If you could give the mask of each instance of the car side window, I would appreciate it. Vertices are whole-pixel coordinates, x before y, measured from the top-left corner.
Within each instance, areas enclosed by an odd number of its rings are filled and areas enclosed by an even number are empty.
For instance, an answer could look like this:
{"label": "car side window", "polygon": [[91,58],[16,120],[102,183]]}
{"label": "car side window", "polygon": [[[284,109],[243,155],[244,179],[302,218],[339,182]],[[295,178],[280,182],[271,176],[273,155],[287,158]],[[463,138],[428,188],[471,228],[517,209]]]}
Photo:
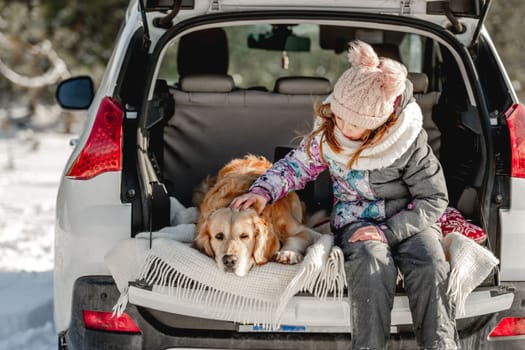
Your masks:
{"label": "car side window", "polygon": [[419,35],[411,33],[407,33],[404,37],[399,46],[400,53],[402,62],[404,63],[407,68],[409,72],[415,72],[419,73],[423,72],[423,56],[424,38]]}

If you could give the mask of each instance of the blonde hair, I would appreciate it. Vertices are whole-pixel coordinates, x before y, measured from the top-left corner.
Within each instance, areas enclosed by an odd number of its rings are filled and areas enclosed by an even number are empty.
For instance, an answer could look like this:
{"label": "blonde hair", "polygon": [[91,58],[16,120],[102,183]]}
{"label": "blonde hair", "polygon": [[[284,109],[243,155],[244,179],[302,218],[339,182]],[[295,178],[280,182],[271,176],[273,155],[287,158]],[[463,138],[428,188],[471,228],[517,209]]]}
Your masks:
{"label": "blonde hair", "polygon": [[[320,145],[320,153],[323,160],[326,164],[322,149],[324,141],[332,148],[334,152],[339,153],[344,150],[335,137],[335,116],[330,108],[330,104],[330,103],[314,106],[315,116],[321,118],[322,121],[319,127],[312,131],[306,138],[306,147],[308,156],[311,158],[312,156],[310,151],[311,143],[317,135],[321,135]],[[361,154],[364,150],[377,144],[381,141],[390,127],[394,125],[398,118],[394,111],[388,118],[386,122],[373,130],[367,130],[363,136],[362,143],[354,153],[347,164],[350,169],[353,166]]]}

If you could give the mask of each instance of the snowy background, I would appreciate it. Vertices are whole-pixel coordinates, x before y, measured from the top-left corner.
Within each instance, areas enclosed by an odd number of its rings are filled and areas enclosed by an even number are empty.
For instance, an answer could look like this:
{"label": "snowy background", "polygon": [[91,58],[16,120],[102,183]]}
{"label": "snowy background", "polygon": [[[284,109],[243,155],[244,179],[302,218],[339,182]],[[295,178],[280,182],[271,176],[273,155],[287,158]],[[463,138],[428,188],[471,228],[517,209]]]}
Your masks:
{"label": "snowy background", "polygon": [[27,130],[16,131],[0,126],[0,350],[35,349],[42,350],[57,349],[57,340],[53,323],[53,250],[55,203],[59,178],[65,163],[73,148],[68,143],[76,135],[67,135],[53,132],[37,133]]}

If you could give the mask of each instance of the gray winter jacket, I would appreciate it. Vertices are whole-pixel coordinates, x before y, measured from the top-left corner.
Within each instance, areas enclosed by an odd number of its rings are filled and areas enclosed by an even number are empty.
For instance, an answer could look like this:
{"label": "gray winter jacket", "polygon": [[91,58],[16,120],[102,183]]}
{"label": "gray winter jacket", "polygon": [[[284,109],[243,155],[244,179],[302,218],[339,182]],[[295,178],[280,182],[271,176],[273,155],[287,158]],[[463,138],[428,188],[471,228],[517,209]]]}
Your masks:
{"label": "gray winter jacket", "polygon": [[391,246],[395,245],[405,239],[434,225],[446,208],[448,201],[446,185],[441,166],[427,142],[427,133],[422,128],[415,140],[401,156],[390,165],[381,169],[360,171],[344,168],[329,159],[323,159],[320,155],[319,144],[311,142],[309,156],[304,142],[265,172],[252,186],[250,191],[267,196],[272,202],[281,198],[291,191],[302,189],[308,181],[312,181],[325,169],[329,169],[333,185],[334,201],[334,209],[332,215],[332,225],[337,229],[354,222],[365,221],[376,225],[382,230]]}
{"label": "gray winter jacket", "polygon": [[427,134],[423,129],[410,148],[397,160],[390,166],[384,169],[370,171],[369,177],[371,186],[377,197],[385,199],[385,220],[379,224],[386,236],[390,245],[392,246],[414,234],[424,230],[432,225],[436,225],[436,221],[445,210],[448,204],[448,198],[446,184],[441,166],[427,142]]}

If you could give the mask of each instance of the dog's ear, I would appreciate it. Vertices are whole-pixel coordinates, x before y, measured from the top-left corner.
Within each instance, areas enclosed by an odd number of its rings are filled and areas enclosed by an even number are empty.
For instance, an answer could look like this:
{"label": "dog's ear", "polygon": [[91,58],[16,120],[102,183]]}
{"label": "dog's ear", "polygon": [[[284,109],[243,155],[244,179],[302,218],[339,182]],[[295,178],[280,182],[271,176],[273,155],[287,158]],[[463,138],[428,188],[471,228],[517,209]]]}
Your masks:
{"label": "dog's ear", "polygon": [[209,228],[208,220],[205,220],[202,224],[197,227],[197,234],[192,243],[192,247],[204,253],[213,258],[215,255],[211,246],[211,241],[210,243],[211,238]]}
{"label": "dog's ear", "polygon": [[257,265],[263,264],[269,261],[278,250],[279,248],[279,242],[278,238],[271,228],[267,224],[264,219],[257,215],[254,216],[255,236],[255,241],[253,257]]}

